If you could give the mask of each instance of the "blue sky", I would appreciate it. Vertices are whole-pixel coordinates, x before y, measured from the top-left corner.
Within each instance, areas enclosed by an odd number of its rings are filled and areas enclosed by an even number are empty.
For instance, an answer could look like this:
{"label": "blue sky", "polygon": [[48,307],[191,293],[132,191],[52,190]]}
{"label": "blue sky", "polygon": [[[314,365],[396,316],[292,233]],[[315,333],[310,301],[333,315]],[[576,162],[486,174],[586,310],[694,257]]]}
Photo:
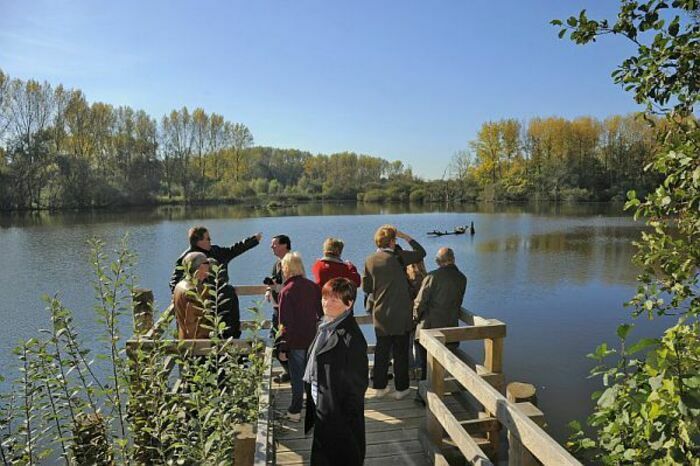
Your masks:
{"label": "blue sky", "polygon": [[296,148],[316,153],[353,151],[405,162],[424,178],[440,178],[453,153],[467,147],[483,121],[556,115],[571,118],[582,115],[599,117],[638,110],[631,97],[611,82],[610,73],[633,50],[620,39],[606,38],[585,48],[557,38],[557,29],[547,24],[551,19],[566,17],[586,7],[592,16],[614,17],[618,3],[589,0],[561,1],[341,1],[122,1],[117,2],[36,0],[28,1],[0,0],[0,69],[15,78],[44,80],[83,90],[89,100],[143,109],[156,118],[177,107],[201,107],[247,125],[260,145]]}

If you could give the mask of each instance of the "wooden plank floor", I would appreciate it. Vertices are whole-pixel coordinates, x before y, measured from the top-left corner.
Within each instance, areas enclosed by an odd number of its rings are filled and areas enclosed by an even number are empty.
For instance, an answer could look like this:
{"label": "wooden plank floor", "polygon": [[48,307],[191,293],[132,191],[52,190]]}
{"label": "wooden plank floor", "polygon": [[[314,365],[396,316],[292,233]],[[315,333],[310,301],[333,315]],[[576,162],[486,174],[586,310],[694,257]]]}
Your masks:
{"label": "wooden plank floor", "polygon": [[[418,466],[432,464],[425,455],[419,440],[419,432],[425,425],[425,407],[414,401],[416,382],[412,381],[413,393],[402,400],[395,400],[391,394],[381,398],[373,397],[374,389],[368,389],[365,400],[366,443],[367,447],[365,465],[397,464]],[[312,432],[307,436],[303,433],[303,414],[301,423],[289,422],[283,418],[291,400],[291,388],[289,383],[279,384],[273,382],[273,415],[276,462],[279,465],[295,465],[308,464],[310,456]],[[472,417],[466,405],[459,399],[447,395],[445,401],[449,408],[460,420]]]}

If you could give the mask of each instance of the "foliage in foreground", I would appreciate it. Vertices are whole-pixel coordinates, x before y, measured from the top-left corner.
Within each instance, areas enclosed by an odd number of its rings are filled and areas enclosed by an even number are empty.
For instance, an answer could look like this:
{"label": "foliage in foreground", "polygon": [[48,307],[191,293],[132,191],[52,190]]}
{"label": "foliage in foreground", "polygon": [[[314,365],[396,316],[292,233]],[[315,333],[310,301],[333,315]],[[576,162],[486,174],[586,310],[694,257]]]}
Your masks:
{"label": "foliage in foreground", "polygon": [[[626,207],[636,209],[635,218],[645,218],[649,229],[637,244],[636,262],[642,269],[637,293],[629,303],[635,316],[670,319],[669,326],[660,339],[645,339],[630,345],[626,341],[632,326],[619,326],[620,350],[611,350],[604,343],[590,356],[602,363],[592,371],[592,376],[602,376],[604,390],[593,395],[598,404],[587,422],[596,435],[588,437],[578,422],[571,423],[576,431],[568,445],[575,451],[595,461],[611,465],[633,464],[656,465],[686,464],[700,465],[700,330],[698,319],[700,312],[700,129],[693,110],[700,97],[700,24],[698,20],[698,1],[678,0],[669,3],[658,0],[642,2],[622,0],[616,23],[589,19],[585,11],[565,22],[554,19],[553,24],[562,27],[560,38],[570,31],[570,38],[581,45],[607,34],[623,36],[637,45],[637,53],[624,61],[612,75],[615,81],[634,93],[635,102],[646,105],[648,115],[661,115],[663,127],[655,160],[644,168],[659,173],[664,181],[642,201],[632,190]],[[604,360],[613,356],[617,359],[610,365]]]}
{"label": "foliage in foreground", "polygon": [[[124,241],[110,264],[101,241],[93,241],[91,261],[95,271],[96,313],[101,327],[102,351],[94,355],[79,334],[71,312],[55,297],[46,297],[51,325],[37,337],[29,339],[16,349],[20,364],[20,375],[11,385],[12,390],[0,397],[0,461],[6,465],[31,465],[44,463],[87,464],[232,464],[235,425],[254,422],[257,417],[258,390],[264,368],[264,342],[256,337],[252,338],[250,351],[237,348],[232,341],[219,338],[222,324],[216,316],[210,322],[213,350],[205,356],[192,357],[185,351],[175,351],[165,340],[155,340],[155,345],[150,351],[136,349],[127,355],[120,329],[125,318],[131,320],[131,299],[134,286],[134,258]],[[216,298],[202,302],[204,308],[211,311],[221,304]],[[258,315],[259,326],[253,330],[253,335],[259,335],[261,321]]]}

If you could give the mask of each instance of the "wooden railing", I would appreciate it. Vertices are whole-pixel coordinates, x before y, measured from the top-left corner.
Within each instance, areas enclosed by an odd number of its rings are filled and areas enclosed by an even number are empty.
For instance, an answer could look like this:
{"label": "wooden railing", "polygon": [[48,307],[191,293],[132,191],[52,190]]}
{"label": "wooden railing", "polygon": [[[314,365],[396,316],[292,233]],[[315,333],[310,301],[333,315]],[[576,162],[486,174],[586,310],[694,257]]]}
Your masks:
{"label": "wooden railing", "polygon": [[[419,388],[427,403],[426,430],[421,440],[427,453],[437,466],[449,464],[445,451],[444,435],[471,464],[492,465],[499,453],[499,429],[506,428],[512,453],[516,445],[546,466],[580,466],[579,462],[541,428],[531,417],[541,417],[541,412],[530,403],[513,403],[503,395],[503,340],[506,334],[505,324],[493,319],[485,319],[462,310],[461,320],[469,325],[465,327],[432,329],[420,331],[420,344],[427,350],[428,381]],[[459,421],[443,401],[446,392],[455,392],[462,389],[476,400],[482,410],[475,419]],[[445,344],[466,340],[484,340],[485,359],[482,364],[478,364],[461,351],[451,351]],[[521,466],[529,455],[510,453],[508,465]],[[476,435],[487,433],[486,439]]]}
{"label": "wooden railing", "polygon": [[[152,315],[153,294],[148,290],[135,290],[134,299],[134,336],[126,342],[126,350],[132,364],[139,362],[137,356],[139,351],[150,351],[158,345],[158,349],[169,355],[164,362],[164,366],[169,372],[174,367],[175,355],[199,356],[207,354],[214,349],[214,345],[210,339],[181,340],[165,337],[174,319],[174,309],[171,303],[153,324]],[[258,418],[255,426],[242,426],[233,432],[236,437],[235,464],[252,464],[259,466],[273,464],[271,419],[272,414],[271,391],[273,358],[271,345],[267,345],[264,350],[264,374],[258,401]],[[264,295],[267,286],[236,286],[238,296],[255,295]],[[269,329],[272,325],[268,319],[261,322],[245,320],[241,322],[241,330],[249,330],[258,328]],[[227,340],[226,345],[250,350],[254,339]],[[171,391],[177,391],[180,384],[178,378]]]}

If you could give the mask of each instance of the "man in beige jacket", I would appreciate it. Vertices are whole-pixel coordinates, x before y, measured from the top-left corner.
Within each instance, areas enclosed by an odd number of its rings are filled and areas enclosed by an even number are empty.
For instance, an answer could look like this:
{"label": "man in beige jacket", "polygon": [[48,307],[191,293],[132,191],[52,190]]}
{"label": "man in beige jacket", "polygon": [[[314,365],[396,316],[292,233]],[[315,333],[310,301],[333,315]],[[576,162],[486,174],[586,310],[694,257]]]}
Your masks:
{"label": "man in beige jacket", "polygon": [[209,260],[203,252],[190,252],[183,257],[182,263],[185,269],[185,277],[178,282],[173,291],[173,303],[177,325],[179,339],[209,339],[209,330],[203,325],[206,324],[203,305],[208,289],[203,285],[209,274],[210,266]]}
{"label": "man in beige jacket", "polygon": [[[409,334],[413,327],[412,305],[405,267],[423,259],[426,253],[420,244],[408,235],[399,231],[393,225],[384,225],[377,230],[374,237],[378,250],[366,259],[362,285],[363,291],[370,296],[371,307],[368,311],[372,313],[377,343],[376,342],[373,387],[376,391],[376,396],[385,396],[390,390],[387,385],[389,361],[393,355],[394,367],[394,381],[396,390],[395,399],[401,399],[410,394],[408,370]],[[407,241],[413,250],[397,250],[397,238]]]}

